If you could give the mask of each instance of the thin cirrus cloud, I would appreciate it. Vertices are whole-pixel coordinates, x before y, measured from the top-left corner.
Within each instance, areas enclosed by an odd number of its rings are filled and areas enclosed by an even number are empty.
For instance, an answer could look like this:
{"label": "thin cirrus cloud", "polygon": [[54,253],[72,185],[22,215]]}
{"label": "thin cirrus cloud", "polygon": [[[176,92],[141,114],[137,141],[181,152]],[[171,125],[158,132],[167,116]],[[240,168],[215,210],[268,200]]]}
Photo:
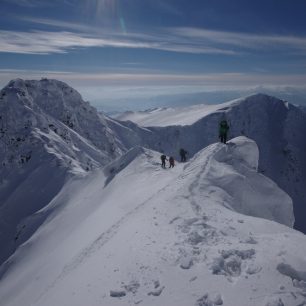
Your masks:
{"label": "thin cirrus cloud", "polygon": [[63,29],[71,31],[75,31],[85,33],[93,32],[96,33],[100,30],[95,27],[85,24],[74,22],[69,22],[65,21],[46,18],[45,18],[24,17],[18,19],[22,20],[31,24],[46,25],[55,28]]}
{"label": "thin cirrus cloud", "polygon": [[111,39],[109,34],[104,36],[102,33],[94,36],[83,33],[79,33],[64,31],[55,32],[47,31],[34,31],[30,32],[12,31],[0,31],[0,52],[34,54],[66,53],[71,49],[81,48],[100,47],[150,49],[176,52],[202,54],[209,53],[218,54],[226,54],[231,55],[236,54],[236,52],[211,46],[206,46],[205,43],[193,42],[188,41],[184,38],[170,39],[165,35],[158,36],[152,35],[133,33],[129,34],[111,33]]}
{"label": "thin cirrus cloud", "polygon": [[188,38],[194,40],[204,40],[210,42],[219,46],[228,46],[241,48],[245,49],[264,50],[278,49],[280,47],[297,50],[304,51],[306,50],[306,37],[291,36],[287,35],[264,35],[248,33],[231,32],[223,31],[218,31],[195,28],[181,27],[171,29],[171,32],[175,35]]}
{"label": "thin cirrus cloud", "polygon": [[138,42],[132,42],[120,40],[96,38],[70,32],[50,32],[42,31],[26,32],[14,31],[16,32],[8,31],[0,31],[0,52],[34,54],[67,53],[69,49],[79,48],[100,47],[130,48],[149,48],[149,44]]}
{"label": "thin cirrus cloud", "polygon": [[306,49],[306,37],[301,36],[275,35],[266,35],[210,30],[199,28],[178,27],[176,28],[159,28],[146,32],[133,32],[125,33],[106,30],[101,30],[97,28],[82,24],[49,19],[29,18],[22,19],[28,22],[45,25],[61,30],[37,31],[26,32],[20,31],[0,31],[0,52],[35,54],[67,53],[70,49],[82,48],[101,47],[149,49],[194,54],[220,54],[234,56],[246,53],[259,52],[269,52],[273,51],[280,52],[304,52]]}

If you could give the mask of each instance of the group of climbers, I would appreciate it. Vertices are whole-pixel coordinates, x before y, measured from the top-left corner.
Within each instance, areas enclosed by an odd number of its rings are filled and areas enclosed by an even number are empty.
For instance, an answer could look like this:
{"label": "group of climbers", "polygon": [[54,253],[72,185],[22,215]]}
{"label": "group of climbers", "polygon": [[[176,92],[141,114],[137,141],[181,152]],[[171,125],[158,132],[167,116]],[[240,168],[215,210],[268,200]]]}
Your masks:
{"label": "group of climbers", "polygon": [[[167,155],[162,154],[161,157],[162,164],[162,168],[166,168],[166,161],[168,161],[167,157],[165,156]],[[174,164],[174,159],[171,155],[169,158],[169,168],[173,167],[171,168],[173,168],[175,163]]]}
{"label": "group of climbers", "polygon": [[[221,121],[219,125],[219,137],[221,142],[225,144],[226,144],[227,140],[227,135],[229,128],[229,126],[226,120],[225,119]],[[181,160],[181,162],[186,162],[186,156],[188,153],[185,149],[181,148],[179,152]],[[162,154],[161,157],[161,164],[162,168],[166,168],[166,161],[168,161],[167,156],[164,154]],[[169,168],[173,168],[175,164],[173,156],[170,156],[169,159]]]}

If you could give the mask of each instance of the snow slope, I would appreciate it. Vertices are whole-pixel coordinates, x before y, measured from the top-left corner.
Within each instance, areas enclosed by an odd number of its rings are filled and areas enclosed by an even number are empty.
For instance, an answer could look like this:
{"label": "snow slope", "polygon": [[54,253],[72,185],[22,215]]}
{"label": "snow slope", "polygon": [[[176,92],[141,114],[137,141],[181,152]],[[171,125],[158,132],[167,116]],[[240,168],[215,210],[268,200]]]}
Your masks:
{"label": "snow slope", "polygon": [[[183,146],[189,153],[190,158],[200,150],[218,140],[218,123],[226,117],[230,125],[229,138],[244,135],[256,141],[260,151],[259,170],[278,184],[284,190],[288,193],[293,200],[296,219],[295,227],[306,234],[306,225],[305,221],[306,215],[306,192],[305,188],[306,180],[306,161],[305,157],[306,147],[306,113],[299,108],[287,102],[262,94],[257,94],[244,98],[239,99],[228,103],[214,106],[195,106],[188,108],[165,109],[152,112],[139,113],[142,117],[136,118],[137,123],[144,124],[146,132],[138,130],[142,145],[147,147],[179,158],[179,149]],[[120,122],[121,126],[132,129],[131,122]],[[118,126],[113,128],[116,134]],[[129,119],[135,118],[134,114]]]}
{"label": "snow slope", "polygon": [[[232,101],[221,104],[215,105],[208,105],[202,104],[198,105],[194,105],[186,107],[168,108],[157,108],[144,111],[135,112],[131,111],[125,112],[114,117],[120,121],[131,121],[137,123],[138,125],[147,127],[150,126],[157,126],[162,127],[172,125],[190,125],[194,123],[203,117],[208,115],[218,110],[233,104],[235,101]],[[238,99],[237,102],[240,100],[242,99]]]}
{"label": "snow slope", "polygon": [[305,235],[290,228],[294,220],[291,199],[270,180],[258,172],[258,150],[255,142],[243,137],[232,140],[228,146],[218,143],[205,148],[184,165],[179,163],[172,169],[161,169],[159,162],[159,153],[138,147],[128,152],[103,170],[96,170],[85,178],[73,179],[67,183],[59,194],[41,213],[50,212],[45,222],[29,240],[21,246],[1,269],[0,293],[1,301],[6,306],[60,305],[65,306],[75,305],[108,306],[123,305],[212,306],[217,305],[240,306],[295,306],[306,304],[306,263],[305,258],[306,244]]}
{"label": "snow slope", "polygon": [[73,89],[64,83],[55,80],[27,81],[18,79],[10,82],[0,93],[0,234],[0,264],[23,242],[28,239],[39,224],[38,220],[31,226],[26,225],[26,219],[51,201],[59,192],[68,178],[74,175],[85,175],[87,171],[105,165],[123,152],[122,147],[106,125],[105,120],[89,103],[83,101],[80,95]]}

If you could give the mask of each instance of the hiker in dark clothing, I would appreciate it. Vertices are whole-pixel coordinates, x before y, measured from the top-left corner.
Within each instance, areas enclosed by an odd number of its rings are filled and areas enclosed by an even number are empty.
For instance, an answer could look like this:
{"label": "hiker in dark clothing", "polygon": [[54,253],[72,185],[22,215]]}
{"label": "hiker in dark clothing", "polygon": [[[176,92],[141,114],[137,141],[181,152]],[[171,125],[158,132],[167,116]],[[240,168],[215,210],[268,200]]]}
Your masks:
{"label": "hiker in dark clothing", "polygon": [[169,168],[173,167],[172,168],[175,166],[174,165],[174,158],[171,156],[169,159]]}
{"label": "hiker in dark clothing", "polygon": [[226,120],[222,120],[220,123],[219,128],[219,137],[221,142],[225,144],[227,140],[227,135],[229,128],[229,127]]}
{"label": "hiker in dark clothing", "polygon": [[161,163],[162,168],[166,168],[166,163],[165,165],[166,160],[169,160],[165,157],[167,156],[163,154],[161,155],[161,159],[162,165]]}
{"label": "hiker in dark clothing", "polygon": [[186,155],[188,152],[182,148],[181,147],[180,152],[181,162],[186,162]]}

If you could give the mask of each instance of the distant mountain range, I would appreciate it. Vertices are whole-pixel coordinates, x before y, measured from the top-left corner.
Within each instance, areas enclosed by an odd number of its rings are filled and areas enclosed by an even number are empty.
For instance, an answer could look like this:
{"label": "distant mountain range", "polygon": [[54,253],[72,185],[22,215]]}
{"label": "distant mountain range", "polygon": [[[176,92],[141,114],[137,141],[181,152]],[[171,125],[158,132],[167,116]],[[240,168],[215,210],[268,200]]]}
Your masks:
{"label": "distant mountain range", "polygon": [[131,111],[144,110],[152,108],[173,107],[171,108],[182,107],[186,107],[199,104],[218,104],[222,103],[245,96],[249,96],[257,93],[261,93],[279,98],[295,105],[306,105],[306,88],[290,87],[283,87],[283,86],[272,88],[261,86],[243,89],[203,89],[199,87],[195,88],[187,88],[178,93],[175,92],[176,88],[167,88],[168,94],[164,88],[164,87],[145,88],[141,88],[142,96],[132,95],[138,91],[134,88],[122,90],[119,91],[120,94],[113,93],[113,97],[109,94],[105,97],[101,92],[101,98],[96,98],[92,101],[97,108],[112,116],[127,110]]}

